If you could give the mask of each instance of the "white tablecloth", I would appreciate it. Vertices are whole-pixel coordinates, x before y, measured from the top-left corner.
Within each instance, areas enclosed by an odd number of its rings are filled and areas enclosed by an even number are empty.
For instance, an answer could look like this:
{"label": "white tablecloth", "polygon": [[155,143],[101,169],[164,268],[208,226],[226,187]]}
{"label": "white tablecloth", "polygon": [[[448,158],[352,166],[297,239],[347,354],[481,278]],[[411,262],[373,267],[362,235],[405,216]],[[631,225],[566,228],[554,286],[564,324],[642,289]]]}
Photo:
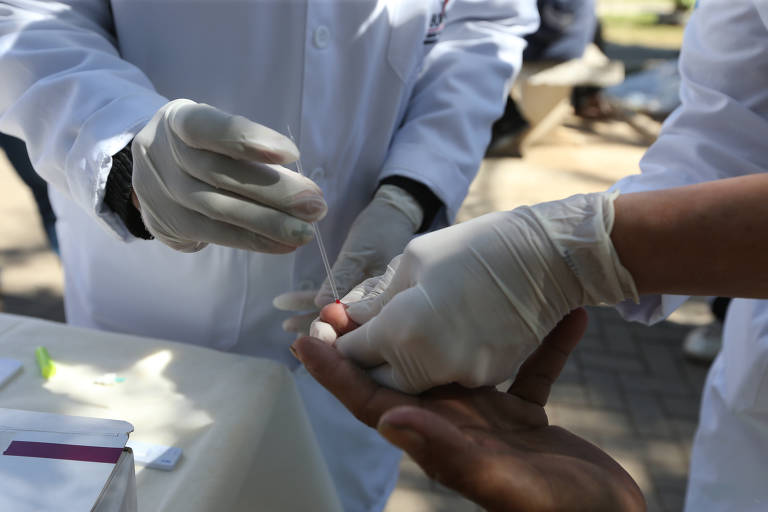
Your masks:
{"label": "white tablecloth", "polygon": [[[0,407],[125,420],[136,427],[131,439],[183,448],[183,457],[172,472],[136,467],[139,512],[202,511],[336,511],[341,509],[289,371],[278,363],[171,342],[83,329],[0,313],[0,356],[22,360],[23,371],[0,389]],[[46,346],[58,369],[48,382],[41,377],[33,355],[36,346]],[[94,382],[107,373],[114,373],[125,381],[107,385]]]}

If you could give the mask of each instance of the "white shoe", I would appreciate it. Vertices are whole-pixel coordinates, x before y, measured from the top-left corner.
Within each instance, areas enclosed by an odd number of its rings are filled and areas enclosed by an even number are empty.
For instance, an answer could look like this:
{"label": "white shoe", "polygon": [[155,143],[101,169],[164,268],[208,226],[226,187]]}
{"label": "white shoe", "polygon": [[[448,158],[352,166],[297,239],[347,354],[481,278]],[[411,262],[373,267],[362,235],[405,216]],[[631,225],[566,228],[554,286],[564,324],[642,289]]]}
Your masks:
{"label": "white shoe", "polygon": [[723,327],[722,322],[716,320],[710,324],[693,329],[685,336],[682,349],[685,356],[690,359],[698,362],[711,363],[717,355],[722,345]]}

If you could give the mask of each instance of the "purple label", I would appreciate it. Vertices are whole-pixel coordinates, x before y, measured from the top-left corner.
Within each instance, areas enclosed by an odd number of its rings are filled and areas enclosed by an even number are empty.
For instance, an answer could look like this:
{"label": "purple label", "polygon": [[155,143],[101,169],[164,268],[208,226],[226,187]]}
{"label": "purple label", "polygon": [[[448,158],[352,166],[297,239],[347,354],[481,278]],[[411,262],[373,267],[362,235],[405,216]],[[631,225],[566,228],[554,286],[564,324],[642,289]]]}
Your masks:
{"label": "purple label", "polygon": [[122,448],[90,446],[39,442],[21,441],[12,441],[8,448],[2,453],[5,455],[82,461],[108,463],[115,464],[118,460],[123,450]]}

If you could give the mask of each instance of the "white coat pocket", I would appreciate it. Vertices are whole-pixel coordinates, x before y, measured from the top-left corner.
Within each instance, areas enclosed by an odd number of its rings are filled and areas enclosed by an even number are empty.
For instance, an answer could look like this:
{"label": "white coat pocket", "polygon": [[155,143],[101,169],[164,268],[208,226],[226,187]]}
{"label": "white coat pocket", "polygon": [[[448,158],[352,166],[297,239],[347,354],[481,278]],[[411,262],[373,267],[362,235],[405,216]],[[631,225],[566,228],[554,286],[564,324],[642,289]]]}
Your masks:
{"label": "white coat pocket", "polygon": [[433,39],[428,39],[430,22],[433,15],[439,16],[441,11],[439,6],[442,2],[418,0],[394,0],[387,3],[387,7],[391,28],[388,50],[388,60],[390,65],[401,80],[406,83],[410,81],[412,77],[419,68],[424,57],[433,44]]}

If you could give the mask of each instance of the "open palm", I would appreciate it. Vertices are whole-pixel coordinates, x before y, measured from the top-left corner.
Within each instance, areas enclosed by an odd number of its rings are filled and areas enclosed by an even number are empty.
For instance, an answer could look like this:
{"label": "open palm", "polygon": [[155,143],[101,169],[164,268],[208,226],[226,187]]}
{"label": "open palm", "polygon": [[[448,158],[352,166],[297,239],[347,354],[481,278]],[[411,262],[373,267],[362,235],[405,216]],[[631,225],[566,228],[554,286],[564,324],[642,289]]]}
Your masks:
{"label": "open palm", "polygon": [[[568,356],[582,335],[586,325],[586,312],[577,310],[563,320],[525,362],[507,393],[489,387],[468,389],[453,385],[439,387],[417,396],[408,395],[377,385],[365,372],[324,342],[313,338],[303,338],[294,343],[294,349],[311,374],[335,395],[355,416],[411,455],[430,477],[455,490],[489,510],[520,511],[642,511],[646,508],[641,492],[633,480],[611,457],[594,445],[562,428],[549,425],[544,408],[551,386],[559,374]],[[341,333],[351,327],[341,306],[334,305],[325,309],[322,317]]]}

